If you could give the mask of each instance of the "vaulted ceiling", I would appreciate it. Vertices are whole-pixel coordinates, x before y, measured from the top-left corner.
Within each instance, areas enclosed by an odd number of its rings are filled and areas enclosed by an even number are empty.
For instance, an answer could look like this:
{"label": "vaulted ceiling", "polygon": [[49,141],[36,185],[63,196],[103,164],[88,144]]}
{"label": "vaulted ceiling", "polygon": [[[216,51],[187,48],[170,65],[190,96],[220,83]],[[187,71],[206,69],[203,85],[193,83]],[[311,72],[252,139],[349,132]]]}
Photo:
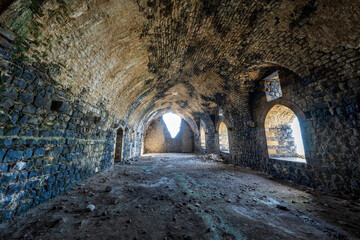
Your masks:
{"label": "vaulted ceiling", "polygon": [[169,0],[83,0],[76,1],[52,0],[45,1],[19,0],[14,2],[0,15],[0,22],[22,37],[17,43],[18,52],[31,62],[42,62],[50,68],[49,74],[61,85],[76,96],[89,103],[104,105],[115,117],[133,122],[161,109],[169,108],[189,114],[200,113],[211,113],[217,111],[217,107],[242,102],[247,93],[253,91],[257,81],[275,67],[284,67],[305,78],[312,74],[312,70],[323,63],[316,60],[341,47],[360,48],[360,2],[352,0],[329,1],[325,0],[237,0],[191,0],[187,1]]}

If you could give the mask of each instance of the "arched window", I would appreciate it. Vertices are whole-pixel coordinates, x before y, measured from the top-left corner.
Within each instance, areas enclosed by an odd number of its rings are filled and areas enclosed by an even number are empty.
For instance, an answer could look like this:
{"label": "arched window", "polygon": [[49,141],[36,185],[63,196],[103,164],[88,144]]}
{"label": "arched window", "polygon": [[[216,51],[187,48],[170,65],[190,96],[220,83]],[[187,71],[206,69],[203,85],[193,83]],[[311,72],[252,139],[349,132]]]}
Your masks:
{"label": "arched window", "polygon": [[223,152],[229,152],[229,145],[228,134],[228,130],[226,124],[223,122],[221,122],[219,128],[219,143],[220,151]]}
{"label": "arched window", "polygon": [[162,115],[164,116],[162,117],[169,132],[172,138],[175,138],[180,131],[181,123],[181,117],[174,113],[170,113],[172,112]]}
{"label": "arched window", "polygon": [[265,119],[265,129],[268,152],[270,158],[274,158],[284,160],[288,160],[302,162],[306,162],[302,138],[301,134],[300,125],[297,117],[293,111],[289,108],[285,106],[281,105],[274,105],[268,113]]}
{"label": "arched window", "polygon": [[123,129],[121,128],[119,128],[117,132],[116,140],[115,151],[115,156],[114,161],[116,162],[120,162],[122,158],[122,147],[123,143],[122,145],[123,139]]}
{"label": "arched window", "polygon": [[205,124],[201,119],[200,126],[200,134],[201,148],[205,150],[206,148],[206,135],[205,128]]}

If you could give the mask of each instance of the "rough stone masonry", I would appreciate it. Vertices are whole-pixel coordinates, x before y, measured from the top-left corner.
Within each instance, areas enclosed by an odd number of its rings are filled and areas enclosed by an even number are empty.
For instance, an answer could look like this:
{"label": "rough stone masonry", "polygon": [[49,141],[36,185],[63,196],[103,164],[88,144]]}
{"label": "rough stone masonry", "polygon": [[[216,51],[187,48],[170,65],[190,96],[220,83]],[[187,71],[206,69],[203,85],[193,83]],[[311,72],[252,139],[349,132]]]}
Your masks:
{"label": "rough stone masonry", "polygon": [[[117,131],[123,129],[122,161],[131,161],[141,155],[148,124],[169,110],[180,115],[187,123],[193,133],[194,142],[192,148],[195,152],[220,153],[227,157],[229,163],[238,164],[271,174],[275,177],[347,198],[359,198],[360,191],[360,2],[355,0],[330,1],[326,0],[252,0],[236,1],[228,0],[190,1],[118,0],[78,1],[52,0],[8,0],[0,5],[0,72],[1,76],[0,97],[0,222],[64,192],[91,175],[113,165]],[[268,112],[277,104],[290,108],[299,119],[304,143],[306,163],[279,160],[269,157],[264,124]],[[275,72],[279,74],[282,96],[269,102],[266,99],[264,79]],[[219,127],[222,121],[228,127],[229,153],[219,151]],[[206,148],[200,148],[200,123],[205,125]]]}

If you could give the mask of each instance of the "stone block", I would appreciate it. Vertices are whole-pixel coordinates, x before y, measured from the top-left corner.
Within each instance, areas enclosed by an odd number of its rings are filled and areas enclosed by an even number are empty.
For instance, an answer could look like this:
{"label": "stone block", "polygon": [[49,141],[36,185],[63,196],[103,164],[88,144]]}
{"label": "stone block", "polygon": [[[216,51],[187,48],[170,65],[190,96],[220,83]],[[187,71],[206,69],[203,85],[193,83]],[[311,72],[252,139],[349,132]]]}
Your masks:
{"label": "stone block", "polygon": [[27,84],[26,83],[24,80],[17,78],[15,78],[13,82],[13,86],[14,86],[22,90],[25,89]]}
{"label": "stone block", "polygon": [[38,171],[36,170],[32,170],[29,174],[29,178],[30,178],[38,176]]}
{"label": "stone block", "polygon": [[1,83],[4,85],[10,85],[12,78],[11,76],[6,74],[2,74],[1,77]]}
{"label": "stone block", "polygon": [[18,91],[14,88],[10,87],[0,86],[0,95],[5,96],[3,97],[7,97],[14,100],[15,99],[18,97]]}
{"label": "stone block", "polygon": [[6,60],[10,60],[11,56],[10,52],[2,47],[0,47],[0,57],[1,57]]}
{"label": "stone block", "polygon": [[24,150],[24,159],[28,159],[32,157],[33,151],[31,148],[28,148]]}
{"label": "stone block", "polygon": [[8,150],[5,157],[5,161],[8,162],[12,162],[20,160],[23,158],[23,151],[19,150],[15,150],[11,149],[9,150]]}
{"label": "stone block", "polygon": [[34,154],[35,157],[42,156],[43,156],[45,152],[45,148],[37,148],[39,149],[35,149]]}
{"label": "stone block", "polygon": [[19,118],[19,114],[16,112],[14,112],[11,118],[11,122],[12,124],[16,124]]}
{"label": "stone block", "polygon": [[9,195],[19,192],[22,190],[23,184],[21,183],[16,183],[9,185],[9,186],[6,193]]}
{"label": "stone block", "polygon": [[15,170],[20,171],[26,168],[26,162],[17,162],[15,166]]}
{"label": "stone block", "polygon": [[35,114],[36,112],[36,107],[34,105],[30,104],[28,105],[27,105],[23,108],[22,112],[26,114]]}
{"label": "stone block", "polygon": [[14,103],[13,99],[6,97],[2,98],[0,100],[0,107],[8,109],[12,107],[13,105],[14,107]]}
{"label": "stone block", "polygon": [[40,96],[37,96],[35,100],[34,105],[37,107],[43,107],[45,104],[45,98]]}
{"label": "stone block", "polygon": [[32,103],[34,100],[34,95],[32,93],[26,92],[22,92],[19,97],[20,101],[21,101],[26,104]]}
{"label": "stone block", "polygon": [[30,82],[34,81],[35,77],[35,76],[32,72],[26,71],[25,70],[22,76],[22,78],[28,81],[29,82]]}
{"label": "stone block", "polygon": [[5,195],[7,196],[3,196],[5,197],[1,199],[0,204],[0,209],[3,209],[7,207],[12,201],[12,196],[8,195]]}
{"label": "stone block", "polygon": [[26,124],[29,118],[30,117],[26,114],[20,119],[19,124],[22,125]]}
{"label": "stone block", "polygon": [[0,165],[0,173],[3,173],[8,171],[8,164],[7,163],[3,163],[1,164]]}
{"label": "stone block", "polygon": [[10,31],[6,29],[1,26],[0,27],[0,34],[6,38],[11,41],[14,41],[15,39],[15,34]]}
{"label": "stone block", "polygon": [[10,116],[7,114],[0,113],[0,123],[6,123],[10,121]]}
{"label": "stone block", "polygon": [[2,174],[0,178],[0,186],[5,186],[9,184],[10,182],[14,182],[16,179],[18,175],[17,173],[4,173],[6,174]]}
{"label": "stone block", "polygon": [[6,128],[4,131],[5,135],[8,136],[14,136],[18,135],[18,134],[20,131],[20,126],[15,126],[17,127]]}
{"label": "stone block", "polygon": [[22,172],[21,174],[20,172],[18,179],[21,181],[26,180],[28,176],[28,172]]}

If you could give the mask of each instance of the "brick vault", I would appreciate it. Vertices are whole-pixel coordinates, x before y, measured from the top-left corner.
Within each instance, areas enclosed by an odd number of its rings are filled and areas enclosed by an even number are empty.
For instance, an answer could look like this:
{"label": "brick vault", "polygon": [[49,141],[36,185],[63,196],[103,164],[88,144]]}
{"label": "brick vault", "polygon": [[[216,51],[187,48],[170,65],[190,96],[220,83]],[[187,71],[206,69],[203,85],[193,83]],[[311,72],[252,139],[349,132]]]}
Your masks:
{"label": "brick vault", "polygon": [[[187,143],[186,151],[221,154],[232,164],[240,165],[331,194],[357,198],[360,194],[360,16],[360,2],[355,0],[328,1],[324,0],[280,0],[207,1],[199,0],[186,1],[124,0],[81,0],[77,1],[55,0],[7,0],[0,4],[0,70],[1,76],[0,97],[0,221],[7,219],[66,191],[82,180],[113,165],[115,161],[132,161],[143,153],[146,130],[152,123],[161,124],[159,119],[165,112],[172,111],[182,117],[187,133],[181,136],[191,136],[191,145],[183,138],[181,144]],[[278,118],[289,118],[287,113],[279,113],[271,121],[280,121],[269,129],[265,127],[267,114],[279,105],[285,107],[299,119],[305,152],[304,161],[295,161],[299,156],[292,150],[295,145],[288,126]],[[219,125],[225,126],[228,137],[225,145],[219,141]],[[122,144],[115,146],[120,137]]]}

